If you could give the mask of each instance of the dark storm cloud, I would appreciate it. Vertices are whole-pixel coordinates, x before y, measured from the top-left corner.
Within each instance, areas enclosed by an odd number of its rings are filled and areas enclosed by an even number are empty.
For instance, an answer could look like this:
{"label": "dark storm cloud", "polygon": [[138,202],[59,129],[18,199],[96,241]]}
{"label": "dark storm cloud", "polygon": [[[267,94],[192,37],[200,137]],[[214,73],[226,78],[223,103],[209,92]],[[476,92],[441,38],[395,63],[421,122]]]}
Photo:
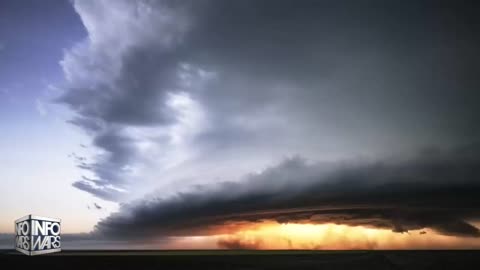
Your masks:
{"label": "dark storm cloud", "polygon": [[[186,39],[187,51],[195,63],[200,63],[208,69],[217,70],[225,76],[225,81],[213,86],[209,95],[201,97],[216,110],[231,113],[246,112],[277,100],[286,94],[300,101],[293,104],[296,110],[312,110],[313,115],[322,117],[323,112],[329,114],[328,119],[338,120],[351,125],[348,115],[357,112],[381,121],[394,121],[398,127],[411,126],[412,115],[417,114],[421,121],[432,120],[434,125],[441,125],[443,120],[433,118],[434,115],[457,120],[462,132],[478,135],[478,131],[463,123],[473,120],[467,115],[478,115],[478,110],[470,98],[476,97],[476,89],[479,83],[474,71],[478,59],[473,60],[478,42],[474,24],[475,18],[468,5],[464,6],[438,2],[434,3],[422,1],[406,4],[398,2],[370,1],[368,5],[351,1],[244,1],[233,3],[219,1],[211,4],[204,17],[197,19],[198,23]],[[283,93],[271,85],[289,83],[300,89]],[[343,105],[341,111],[334,109],[339,105]],[[388,114],[375,114],[387,110]],[[360,119],[362,124],[369,119]],[[456,24],[451,20],[460,20]]]}
{"label": "dark storm cloud", "polygon": [[[83,128],[91,138],[95,147],[103,151],[93,162],[80,165],[94,173],[96,181],[80,180],[74,186],[104,199],[120,201],[117,189],[129,190],[142,185],[146,175],[161,175],[164,167],[152,165],[159,158],[147,156],[152,153],[163,153],[170,142],[184,134],[174,134],[165,140],[151,140],[151,128],[162,130],[186,122],[185,117],[168,105],[170,94],[185,93],[205,111],[206,125],[194,132],[185,149],[199,152],[205,164],[215,157],[224,161],[227,152],[234,156],[232,163],[249,160],[252,156],[269,160],[293,154],[327,160],[329,154],[350,157],[366,153],[376,157],[394,153],[416,151],[427,144],[439,145],[443,148],[476,140],[480,134],[476,120],[480,116],[477,90],[480,85],[476,72],[479,60],[478,20],[476,2],[418,1],[414,3],[375,1],[364,3],[356,1],[248,1],[77,1],[74,5],[88,31],[89,39],[68,52],[62,64],[69,82],[67,90],[60,100],[76,113],[71,122]],[[349,184],[351,194],[366,192],[362,182],[372,183],[369,168],[363,167],[357,170],[368,175],[367,179],[357,174]],[[136,178],[126,174],[125,169],[147,164]],[[399,212],[404,226],[409,213]],[[468,230],[462,225],[452,221],[452,227]],[[165,160],[175,159],[165,153]],[[428,224],[439,223],[429,219]]]}
{"label": "dark storm cloud", "polygon": [[84,191],[92,194],[102,199],[115,202],[118,201],[122,201],[126,195],[124,191],[118,189],[111,186],[100,180],[87,178],[88,177],[83,176],[81,180],[74,182],[72,185],[77,188]]}
{"label": "dark storm cloud", "polygon": [[155,197],[121,206],[120,211],[99,222],[96,227],[96,232],[109,237],[144,238],[159,235],[203,234],[209,225],[219,225],[232,221],[257,221],[267,219],[282,222],[335,223],[339,224],[356,225],[390,229],[395,232],[405,232],[416,229],[430,228],[441,234],[459,236],[480,237],[480,230],[467,222],[480,217],[478,195],[480,191],[480,145],[472,145],[467,147],[451,151],[429,151],[417,157],[404,160],[392,160],[373,163],[358,161],[335,164],[306,164],[301,158],[290,159],[261,173],[247,176],[242,183],[226,182],[220,185],[201,187],[194,191],[181,193],[169,198]]}
{"label": "dark storm cloud", "polygon": [[134,142],[132,139],[117,133],[113,130],[96,136],[93,142],[94,145],[106,151],[108,155],[105,156],[101,161],[101,165],[95,167],[95,171],[98,177],[102,179],[108,179],[109,182],[114,184],[122,183],[121,176],[122,171],[117,171],[130,163],[130,160],[135,159],[136,155],[134,145],[133,147]]}
{"label": "dark storm cloud", "polygon": [[73,89],[60,98],[59,102],[67,104],[82,117],[83,121],[77,120],[73,123],[91,130],[95,127],[94,123],[87,122],[87,120],[94,122],[133,125],[156,125],[168,123],[173,120],[167,111],[162,107],[157,106],[165,99],[165,89],[175,89],[174,82],[176,65],[179,61],[177,55],[169,55],[163,52],[158,52],[155,47],[147,48],[129,51],[122,60],[122,68],[111,86],[105,85],[100,85],[92,89]]}

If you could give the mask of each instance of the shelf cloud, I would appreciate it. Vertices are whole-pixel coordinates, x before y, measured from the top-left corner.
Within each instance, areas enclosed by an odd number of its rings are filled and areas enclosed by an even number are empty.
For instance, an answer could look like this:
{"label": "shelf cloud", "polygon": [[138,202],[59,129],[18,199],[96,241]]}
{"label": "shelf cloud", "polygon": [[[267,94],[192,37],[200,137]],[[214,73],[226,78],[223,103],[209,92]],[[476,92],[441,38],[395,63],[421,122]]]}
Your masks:
{"label": "shelf cloud", "polygon": [[171,236],[187,234],[208,234],[208,226],[226,224],[233,221],[252,221],[272,220],[282,223],[300,223],[317,224],[330,223],[388,229],[398,233],[428,228],[445,235],[471,237],[480,237],[480,230],[468,222],[480,218],[477,210],[480,203],[477,195],[480,189],[477,179],[480,175],[480,149],[478,145],[450,151],[424,154],[411,160],[391,160],[382,162],[366,163],[360,161],[335,164],[307,164],[299,158],[289,159],[260,173],[247,176],[240,183],[226,182],[212,186],[199,187],[189,192],[180,193],[170,198],[160,198],[156,196],[137,202],[123,205],[120,211],[97,223],[96,231],[106,236],[119,237],[146,238],[157,235]]}
{"label": "shelf cloud", "polygon": [[[479,18],[465,6],[445,3],[426,6],[427,0],[411,3],[370,1],[368,5],[352,1],[123,1],[86,1],[72,2],[87,31],[86,39],[67,50],[61,63],[66,79],[65,92],[56,100],[74,112],[69,122],[79,127],[91,140],[87,146],[94,154],[76,161],[85,174],[72,185],[103,200],[121,203],[120,211],[97,223],[95,233],[114,237],[141,238],[153,235],[182,235],[184,230],[205,234],[208,227],[232,221],[255,221],[267,219],[283,222],[332,223],[386,228],[398,232],[429,228],[446,235],[479,237],[479,230],[469,222],[478,218],[479,165],[478,90],[480,82],[475,71],[479,61],[477,29],[472,26]],[[457,20],[462,32],[452,25],[451,18]]]}

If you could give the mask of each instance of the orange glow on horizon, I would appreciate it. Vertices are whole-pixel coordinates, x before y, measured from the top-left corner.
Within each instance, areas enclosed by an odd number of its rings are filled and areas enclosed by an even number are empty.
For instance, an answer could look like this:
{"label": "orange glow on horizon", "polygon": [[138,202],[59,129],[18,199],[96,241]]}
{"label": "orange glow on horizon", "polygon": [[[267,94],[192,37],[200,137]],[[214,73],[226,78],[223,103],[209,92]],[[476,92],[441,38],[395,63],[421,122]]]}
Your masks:
{"label": "orange glow on horizon", "polygon": [[406,233],[399,233],[386,229],[369,228],[360,226],[353,226],[333,224],[278,223],[274,221],[263,221],[258,223],[243,222],[226,224],[222,226],[214,228],[213,235],[197,237],[182,237],[180,247],[194,242],[197,247],[205,242],[205,248],[213,248],[230,249],[302,249],[337,250],[365,249],[480,249],[480,238],[446,236],[429,229],[413,230]]}

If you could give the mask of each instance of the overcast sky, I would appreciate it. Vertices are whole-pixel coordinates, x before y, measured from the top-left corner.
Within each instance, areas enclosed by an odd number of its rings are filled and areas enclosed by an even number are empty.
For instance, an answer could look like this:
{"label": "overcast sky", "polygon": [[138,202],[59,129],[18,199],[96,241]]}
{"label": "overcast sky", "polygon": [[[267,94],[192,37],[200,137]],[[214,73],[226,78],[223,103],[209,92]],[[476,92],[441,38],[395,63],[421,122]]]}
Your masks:
{"label": "overcast sky", "polygon": [[276,1],[272,0],[248,1],[123,1],[89,0],[69,1],[47,0],[43,1],[1,1],[0,6],[0,157],[0,232],[11,233],[13,220],[30,213],[61,218],[66,233],[91,233],[105,237],[141,240],[152,236],[201,234],[210,226],[232,221],[274,220],[281,222],[331,223],[387,229],[400,233],[412,230],[431,229],[443,235],[478,238],[480,231],[472,224],[479,219],[480,161],[479,27],[478,6],[474,1]]}

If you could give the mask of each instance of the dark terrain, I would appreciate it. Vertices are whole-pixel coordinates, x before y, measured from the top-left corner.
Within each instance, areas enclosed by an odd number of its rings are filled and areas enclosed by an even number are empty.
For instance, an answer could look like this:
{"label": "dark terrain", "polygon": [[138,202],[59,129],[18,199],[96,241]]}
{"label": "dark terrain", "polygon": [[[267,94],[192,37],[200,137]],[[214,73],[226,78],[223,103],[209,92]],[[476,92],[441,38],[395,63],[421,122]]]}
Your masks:
{"label": "dark terrain", "polygon": [[214,250],[210,251],[63,251],[59,253],[29,257],[12,250],[0,250],[0,264],[3,269],[136,269],[264,269],[404,269],[480,269],[480,251],[327,251],[248,251],[236,250],[218,251]]}

